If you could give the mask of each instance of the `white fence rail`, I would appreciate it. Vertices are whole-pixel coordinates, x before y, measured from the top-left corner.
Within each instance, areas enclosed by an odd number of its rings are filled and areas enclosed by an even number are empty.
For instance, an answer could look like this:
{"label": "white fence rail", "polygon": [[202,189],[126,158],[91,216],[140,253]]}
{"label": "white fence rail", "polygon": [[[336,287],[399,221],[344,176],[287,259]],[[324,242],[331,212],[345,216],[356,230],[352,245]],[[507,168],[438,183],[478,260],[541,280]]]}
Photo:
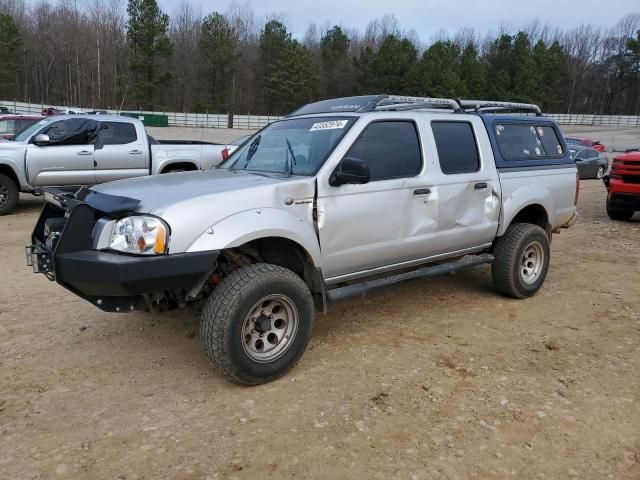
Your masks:
{"label": "white fence rail", "polygon": [[[203,127],[214,128],[229,128],[229,114],[191,113],[146,111],[123,110],[123,112],[146,114],[167,115],[169,126]],[[640,116],[625,116],[582,114],[546,114],[562,125],[628,127],[640,127]],[[245,129],[258,129],[280,118],[276,116],[242,115],[233,115],[232,128]],[[0,101],[0,107],[5,107],[16,113],[25,114],[39,114],[43,109],[53,105],[5,101]],[[52,106],[63,110],[84,111],[89,111],[92,109],[58,106]],[[110,113],[117,114],[122,113],[118,110],[106,110]]]}

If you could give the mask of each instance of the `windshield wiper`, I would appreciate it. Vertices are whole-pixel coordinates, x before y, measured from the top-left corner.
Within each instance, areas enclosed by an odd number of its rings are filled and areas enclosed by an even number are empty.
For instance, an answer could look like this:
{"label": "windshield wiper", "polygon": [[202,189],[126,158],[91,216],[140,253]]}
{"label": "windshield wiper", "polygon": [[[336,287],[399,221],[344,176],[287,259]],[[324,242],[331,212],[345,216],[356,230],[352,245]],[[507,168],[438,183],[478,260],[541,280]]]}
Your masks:
{"label": "windshield wiper", "polygon": [[[285,170],[288,176],[291,176],[293,173],[293,165],[296,164],[295,155],[291,144],[287,138],[285,136],[285,140],[288,148],[288,154],[286,155],[285,166]],[[289,159],[289,155],[291,155],[291,157],[292,161],[290,163]]]}
{"label": "windshield wiper", "polygon": [[251,143],[248,149],[246,162],[242,168],[242,169],[246,169],[251,160],[256,152],[259,146],[261,139],[261,135],[258,135]]}

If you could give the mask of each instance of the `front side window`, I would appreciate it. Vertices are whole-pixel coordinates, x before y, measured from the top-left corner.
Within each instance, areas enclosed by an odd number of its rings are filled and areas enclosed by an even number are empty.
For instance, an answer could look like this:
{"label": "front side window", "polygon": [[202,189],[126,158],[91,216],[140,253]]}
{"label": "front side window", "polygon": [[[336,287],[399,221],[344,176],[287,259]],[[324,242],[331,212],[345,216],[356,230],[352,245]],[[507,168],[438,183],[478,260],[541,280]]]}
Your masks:
{"label": "front side window", "polygon": [[433,121],[431,125],[435,140],[441,169],[444,174],[456,174],[477,172],[480,168],[480,162],[477,145],[472,125],[466,122]]}
{"label": "front side window", "polygon": [[422,158],[420,144],[415,124],[410,121],[382,121],[369,124],[351,148],[347,156],[363,160],[368,164],[370,169],[371,181],[416,176],[422,169]]}
{"label": "front side window", "polygon": [[228,161],[224,162],[219,168],[228,168],[232,170],[241,170],[310,176],[316,173],[356,120],[354,117],[315,117],[313,118],[296,118],[288,120],[283,120],[270,124],[247,141],[230,156]]}
{"label": "front side window", "polygon": [[135,142],[137,138],[136,130],[134,124],[123,122],[101,122],[101,126],[100,135],[103,145],[123,145]]}
{"label": "front side window", "polygon": [[496,139],[500,152],[505,160],[527,160],[563,157],[564,152],[563,148],[554,129],[549,126],[537,126],[532,124],[512,123],[496,123],[495,128]]}
{"label": "front side window", "polygon": [[48,135],[50,139],[49,146],[68,145],[87,145],[94,142],[100,126],[97,121],[83,118],[72,118],[60,121],[56,121],[42,131],[41,133]]}

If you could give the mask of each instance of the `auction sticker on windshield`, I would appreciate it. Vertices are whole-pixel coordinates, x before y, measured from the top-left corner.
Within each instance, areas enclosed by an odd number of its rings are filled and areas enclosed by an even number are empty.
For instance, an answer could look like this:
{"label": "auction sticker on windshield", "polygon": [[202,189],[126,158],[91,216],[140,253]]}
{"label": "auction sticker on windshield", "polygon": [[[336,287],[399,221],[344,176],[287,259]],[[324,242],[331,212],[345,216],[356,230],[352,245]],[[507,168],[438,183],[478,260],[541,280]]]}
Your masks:
{"label": "auction sticker on windshield", "polygon": [[337,120],[333,121],[328,121],[316,123],[312,125],[309,131],[327,130],[336,129],[342,129],[348,124],[348,120]]}

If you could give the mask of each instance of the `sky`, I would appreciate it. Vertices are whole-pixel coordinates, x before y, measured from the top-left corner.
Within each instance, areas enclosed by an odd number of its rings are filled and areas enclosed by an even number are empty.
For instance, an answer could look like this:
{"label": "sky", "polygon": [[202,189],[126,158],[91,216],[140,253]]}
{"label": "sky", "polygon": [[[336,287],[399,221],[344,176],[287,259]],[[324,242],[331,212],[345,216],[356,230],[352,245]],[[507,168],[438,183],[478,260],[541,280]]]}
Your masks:
{"label": "sky", "polygon": [[[569,29],[584,23],[605,27],[613,27],[625,14],[640,13],[640,0],[442,0],[235,0],[235,4],[250,4],[259,20],[273,13],[285,13],[288,27],[295,37],[302,37],[308,25],[313,22],[320,26],[326,22],[363,29],[369,21],[390,13],[397,17],[403,30],[415,29],[422,40],[427,40],[442,29],[452,32],[464,27],[472,27],[481,32],[497,28],[499,24],[507,24],[516,28],[537,19],[554,27]],[[233,0],[186,0],[196,7],[200,7],[205,15],[214,10],[224,12]],[[158,0],[167,13],[171,14],[182,0]]]}

